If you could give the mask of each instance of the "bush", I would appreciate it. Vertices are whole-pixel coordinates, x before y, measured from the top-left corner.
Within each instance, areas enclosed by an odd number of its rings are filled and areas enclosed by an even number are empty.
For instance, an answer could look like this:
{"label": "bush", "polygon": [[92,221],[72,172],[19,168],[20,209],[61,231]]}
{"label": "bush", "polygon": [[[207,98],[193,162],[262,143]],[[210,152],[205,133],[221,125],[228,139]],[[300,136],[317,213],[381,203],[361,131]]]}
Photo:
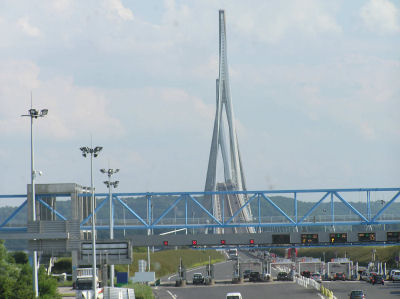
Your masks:
{"label": "bush", "polygon": [[[9,254],[4,246],[4,241],[0,240],[0,298],[15,299],[33,299],[34,295],[32,279],[32,269],[28,263],[17,263],[16,260],[20,262],[24,260],[24,254]],[[56,280],[48,276],[44,268],[40,268],[38,275],[39,283],[39,294],[41,299],[56,299],[61,298],[57,291],[57,284]]]}
{"label": "bush", "polygon": [[64,273],[71,274],[72,272],[72,258],[60,258],[54,263],[54,267],[52,269],[52,273],[59,274]]}

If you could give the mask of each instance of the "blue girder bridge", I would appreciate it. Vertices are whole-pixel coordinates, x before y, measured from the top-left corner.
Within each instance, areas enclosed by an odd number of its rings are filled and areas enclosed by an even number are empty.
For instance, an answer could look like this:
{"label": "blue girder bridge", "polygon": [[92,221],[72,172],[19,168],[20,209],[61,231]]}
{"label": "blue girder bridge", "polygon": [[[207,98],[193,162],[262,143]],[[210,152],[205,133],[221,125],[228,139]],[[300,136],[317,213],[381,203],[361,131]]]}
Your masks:
{"label": "blue girder bridge", "polygon": [[[396,201],[400,196],[400,188],[355,188],[351,189],[323,189],[247,191],[203,192],[171,192],[149,193],[114,193],[112,198],[114,230],[156,230],[185,229],[189,230],[200,229],[228,228],[237,227],[254,227],[264,231],[283,229],[292,229],[320,227],[357,226],[375,226],[396,225],[400,224],[400,213]],[[5,232],[27,232],[27,217],[24,222],[19,215],[27,205],[27,195],[23,195],[0,195],[0,202],[7,199],[19,200],[23,202],[17,207],[10,209],[10,214],[0,219],[0,239]],[[223,196],[230,194],[246,194],[248,199],[230,217],[226,217],[223,212],[220,218],[214,216],[210,200],[216,196]],[[46,198],[54,198],[66,201],[71,194],[36,194],[36,204],[47,210],[57,219],[63,221],[68,221],[68,210],[61,211],[49,204]],[[102,213],[102,209],[108,209],[110,199],[107,193],[96,193],[96,229],[101,230],[108,230],[110,221],[108,217],[109,213]],[[93,216],[92,212],[79,222],[81,230],[90,230],[90,222]],[[253,217],[250,221],[244,221],[239,215],[247,206],[251,206]],[[85,198],[90,197],[90,193],[79,193],[79,197]]]}

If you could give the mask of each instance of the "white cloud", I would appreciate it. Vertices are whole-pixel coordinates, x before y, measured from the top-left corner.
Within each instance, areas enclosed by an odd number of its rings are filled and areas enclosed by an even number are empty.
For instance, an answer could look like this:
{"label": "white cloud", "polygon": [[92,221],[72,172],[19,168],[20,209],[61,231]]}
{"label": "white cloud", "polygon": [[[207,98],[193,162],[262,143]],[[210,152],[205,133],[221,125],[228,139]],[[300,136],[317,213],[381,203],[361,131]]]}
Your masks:
{"label": "white cloud", "polygon": [[132,11],[128,8],[125,7],[121,2],[121,0],[105,0],[104,4],[105,4],[106,9],[107,9],[111,12],[108,17],[114,18],[115,16],[116,15],[124,21],[133,20],[133,15]]}
{"label": "white cloud", "polygon": [[109,114],[108,108],[111,104],[100,89],[76,86],[72,80],[64,77],[57,77],[47,80],[39,80],[40,68],[31,62],[12,61],[10,62],[0,61],[0,104],[2,108],[0,112],[0,133],[5,134],[13,134],[25,129],[24,121],[17,117],[29,110],[30,100],[30,92],[33,91],[33,104],[36,109],[46,108],[50,110],[45,122],[52,123],[43,129],[43,133],[54,138],[65,139],[75,138],[83,133],[97,133],[108,136],[123,135],[125,131],[119,120]]}
{"label": "white cloud", "polygon": [[380,33],[395,33],[400,31],[399,18],[399,11],[393,3],[388,0],[371,0],[362,7],[360,11],[360,15],[365,25],[372,31],[376,31]]}
{"label": "white cloud", "polygon": [[[135,125],[139,130],[143,129],[150,130],[154,132],[163,132],[177,130],[187,132],[201,132],[207,134],[204,130],[204,127],[212,124],[212,120],[214,113],[214,107],[208,105],[200,98],[190,94],[186,90],[175,88],[162,88],[148,87],[146,88],[134,89],[130,91],[130,97],[136,99],[129,104],[132,108],[132,117],[135,121]],[[136,110],[135,107],[141,107]]]}
{"label": "white cloud", "polygon": [[37,37],[41,35],[41,31],[36,27],[30,24],[29,19],[28,17],[22,17],[24,18],[19,18],[17,22],[19,28],[26,34],[32,37]]}
{"label": "white cloud", "polygon": [[289,5],[283,4],[283,2],[279,3],[263,2],[258,4],[258,9],[254,10],[245,3],[241,5],[236,4],[227,11],[228,24],[231,23],[236,27],[238,31],[250,38],[255,38],[260,41],[271,43],[278,42],[287,35],[292,34],[297,32],[303,34],[311,36],[317,35],[323,33],[339,33],[343,30],[336,21],[334,14],[336,10],[334,7],[322,5],[320,1],[310,0],[306,1],[291,1]]}
{"label": "white cloud", "polygon": [[50,5],[58,12],[62,12],[66,10],[71,7],[72,3],[73,0],[52,0],[51,2],[50,0]]}

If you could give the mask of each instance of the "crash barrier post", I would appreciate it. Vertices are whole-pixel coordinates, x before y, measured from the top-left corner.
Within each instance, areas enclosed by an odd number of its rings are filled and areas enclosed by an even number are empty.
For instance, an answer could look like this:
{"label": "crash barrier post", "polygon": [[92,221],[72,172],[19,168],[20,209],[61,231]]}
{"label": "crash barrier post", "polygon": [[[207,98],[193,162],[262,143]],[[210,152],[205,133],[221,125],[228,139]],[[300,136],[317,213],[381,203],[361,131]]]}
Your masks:
{"label": "crash barrier post", "polygon": [[321,286],[320,289],[321,294],[325,296],[329,299],[333,299],[336,298],[333,294],[333,292],[327,288],[323,286]]}

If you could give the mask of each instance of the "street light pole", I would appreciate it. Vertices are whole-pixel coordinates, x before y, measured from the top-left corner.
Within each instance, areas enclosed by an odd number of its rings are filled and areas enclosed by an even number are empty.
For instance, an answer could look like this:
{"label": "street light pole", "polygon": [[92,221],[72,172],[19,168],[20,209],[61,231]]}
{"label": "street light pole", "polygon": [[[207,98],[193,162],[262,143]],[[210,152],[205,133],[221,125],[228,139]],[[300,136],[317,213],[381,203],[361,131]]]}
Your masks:
{"label": "street light pole", "polygon": [[[113,240],[114,238],[114,223],[113,219],[114,213],[113,207],[112,192],[112,187],[117,188],[119,181],[116,181],[112,182],[111,180],[111,176],[116,173],[119,172],[119,169],[100,169],[100,172],[103,173],[107,174],[108,178],[108,181],[104,181],[109,190],[109,216],[110,226],[109,224],[110,230],[110,239]],[[114,285],[114,266],[112,263],[110,266],[110,286],[113,287]]]}
{"label": "street light pole", "polygon": [[96,272],[97,268],[96,263],[96,244],[95,237],[96,239],[95,230],[95,205],[94,192],[93,169],[93,157],[96,158],[101,150],[102,150],[102,147],[98,146],[94,147],[96,148],[82,147],[80,149],[82,152],[82,156],[86,158],[89,153],[90,155],[91,180],[91,196],[92,218],[92,263],[93,265],[92,272],[93,270],[92,277],[93,299],[97,297],[97,291]]}
{"label": "street light pole", "polygon": [[[31,141],[31,192],[32,214],[32,221],[36,221],[36,207],[35,196],[36,198],[35,189],[35,180],[36,172],[34,168],[34,148],[33,143],[34,145],[33,138],[33,119],[37,119],[39,117],[45,117],[48,113],[48,109],[43,109],[39,112],[38,110],[32,108],[28,110],[29,114],[25,115],[20,115],[22,116],[31,118],[31,125],[30,129]],[[37,251],[33,251],[33,286],[34,290],[35,298],[39,297],[38,278]]]}

